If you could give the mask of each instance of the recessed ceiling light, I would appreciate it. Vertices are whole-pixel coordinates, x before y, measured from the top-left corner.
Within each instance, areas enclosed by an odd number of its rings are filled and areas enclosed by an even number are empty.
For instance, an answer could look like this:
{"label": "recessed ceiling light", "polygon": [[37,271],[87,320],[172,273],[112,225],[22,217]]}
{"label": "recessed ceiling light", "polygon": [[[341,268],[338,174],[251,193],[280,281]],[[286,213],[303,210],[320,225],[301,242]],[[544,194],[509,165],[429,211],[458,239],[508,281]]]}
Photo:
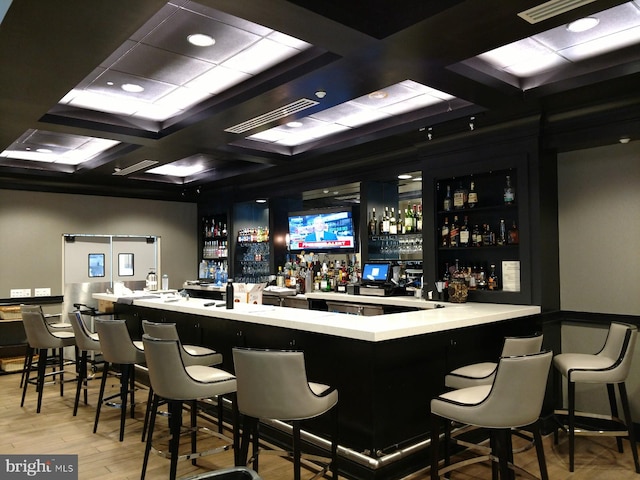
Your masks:
{"label": "recessed ceiling light", "polygon": [[187,37],[188,40],[192,45],[200,47],[205,47],[210,46],[215,44],[215,39],[208,35],[204,34],[192,34]]}
{"label": "recessed ceiling light", "polygon": [[265,199],[256,199],[256,203],[262,203],[260,204],[266,203],[267,200]]}
{"label": "recessed ceiling light", "polygon": [[113,86],[114,84],[114,82],[112,81],[107,81],[107,85],[109,86]]}
{"label": "recessed ceiling light", "polygon": [[52,153],[52,150],[44,148],[38,148],[36,151],[39,153]]}
{"label": "recessed ceiling light", "polygon": [[396,178],[403,180],[411,179],[412,177],[412,175],[408,174],[401,174]]}
{"label": "recessed ceiling light", "polygon": [[381,90],[370,93],[368,96],[372,99],[383,99],[387,97],[388,96],[387,92]]}
{"label": "recessed ceiling light", "polygon": [[583,32],[589,30],[593,28],[599,24],[599,19],[595,17],[586,17],[577,20],[568,24],[566,27],[568,31],[576,33]]}
{"label": "recessed ceiling light", "polygon": [[631,139],[629,138],[631,137],[621,137],[619,140],[620,143],[625,144],[629,143]]}
{"label": "recessed ceiling light", "polygon": [[302,126],[303,125],[302,122],[298,121],[290,121],[292,122],[288,122],[286,125],[291,128],[298,128]]}
{"label": "recessed ceiling light", "polygon": [[134,93],[139,93],[145,90],[141,85],[136,84],[126,83],[121,86],[121,89],[127,92]]}

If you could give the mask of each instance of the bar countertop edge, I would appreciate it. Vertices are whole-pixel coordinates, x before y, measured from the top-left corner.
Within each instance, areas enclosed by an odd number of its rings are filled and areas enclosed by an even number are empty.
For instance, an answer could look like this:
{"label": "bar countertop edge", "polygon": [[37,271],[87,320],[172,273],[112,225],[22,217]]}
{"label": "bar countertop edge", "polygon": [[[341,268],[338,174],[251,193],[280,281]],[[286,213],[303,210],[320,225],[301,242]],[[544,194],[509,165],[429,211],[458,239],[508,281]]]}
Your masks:
{"label": "bar countertop edge", "polygon": [[[233,309],[226,309],[221,301],[213,302],[207,299],[193,298],[177,298],[173,296],[151,295],[147,292],[141,292],[127,297],[118,297],[112,294],[100,293],[93,294],[93,298],[112,302],[125,302],[136,306],[230,320],[306,331],[316,333],[372,342],[379,342],[474,326],[534,315],[541,313],[541,306],[479,303],[452,304],[443,302],[433,302],[417,299],[412,302],[441,303],[445,308],[436,308],[432,305],[427,305],[416,311],[370,316],[360,316],[340,313],[256,304],[235,303]],[[339,299],[346,300],[345,294],[335,294]],[[360,297],[355,297],[352,301],[360,301]]]}

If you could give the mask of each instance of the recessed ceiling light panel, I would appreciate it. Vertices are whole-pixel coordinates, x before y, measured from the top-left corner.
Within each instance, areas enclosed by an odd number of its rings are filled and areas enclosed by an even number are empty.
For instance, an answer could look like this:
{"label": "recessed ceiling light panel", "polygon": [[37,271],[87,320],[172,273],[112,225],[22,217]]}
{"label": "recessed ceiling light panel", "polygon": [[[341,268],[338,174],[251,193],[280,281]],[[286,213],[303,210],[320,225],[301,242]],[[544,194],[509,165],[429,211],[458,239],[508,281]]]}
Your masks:
{"label": "recessed ceiling light panel", "polygon": [[189,42],[193,45],[200,47],[206,47],[211,46],[215,44],[215,39],[208,35],[204,34],[192,34],[187,37]]}

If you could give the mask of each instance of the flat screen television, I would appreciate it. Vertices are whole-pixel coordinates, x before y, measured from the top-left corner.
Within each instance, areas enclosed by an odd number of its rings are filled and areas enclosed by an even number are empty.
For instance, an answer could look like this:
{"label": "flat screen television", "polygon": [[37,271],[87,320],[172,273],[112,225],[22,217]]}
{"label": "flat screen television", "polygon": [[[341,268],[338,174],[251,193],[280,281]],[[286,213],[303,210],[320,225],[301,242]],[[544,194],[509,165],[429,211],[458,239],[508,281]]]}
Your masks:
{"label": "flat screen television", "polygon": [[388,283],[392,275],[392,267],[390,263],[364,263],[362,271],[362,284],[367,285],[383,285]]}
{"label": "flat screen television", "polygon": [[303,251],[316,253],[321,252],[339,252],[348,253],[356,251],[356,239],[352,209],[348,207],[341,208],[329,208],[288,213],[289,250],[293,252]]}

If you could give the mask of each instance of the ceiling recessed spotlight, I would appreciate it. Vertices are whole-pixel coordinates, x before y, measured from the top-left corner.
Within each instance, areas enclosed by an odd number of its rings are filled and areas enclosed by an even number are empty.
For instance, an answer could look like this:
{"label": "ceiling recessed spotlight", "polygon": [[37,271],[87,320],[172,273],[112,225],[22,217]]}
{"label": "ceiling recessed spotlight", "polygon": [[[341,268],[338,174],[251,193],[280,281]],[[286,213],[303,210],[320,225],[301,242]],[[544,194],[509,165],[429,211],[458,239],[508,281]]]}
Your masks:
{"label": "ceiling recessed spotlight", "polygon": [[621,137],[619,140],[620,143],[625,144],[629,143],[631,139],[629,138],[631,137]]}
{"label": "ceiling recessed spotlight", "polygon": [[144,89],[141,85],[136,84],[126,83],[121,86],[121,89],[127,92],[132,93],[139,93],[145,90]]}
{"label": "ceiling recessed spotlight", "polygon": [[256,201],[254,202],[262,204],[266,203],[267,200],[265,199],[256,199]]}
{"label": "ceiling recessed spotlight", "polygon": [[298,128],[302,126],[303,125],[302,122],[298,121],[290,121],[292,122],[288,122],[286,125],[291,128]]}
{"label": "ceiling recessed spotlight", "polygon": [[388,96],[387,92],[380,90],[381,91],[376,91],[371,93],[368,95],[370,99],[383,99],[387,97]]}
{"label": "ceiling recessed spotlight", "polygon": [[108,81],[106,82],[108,86],[113,86],[114,84],[114,82],[112,81]]}
{"label": "ceiling recessed spotlight", "polygon": [[408,174],[401,174],[396,178],[403,180],[411,179],[412,177],[412,175]]}
{"label": "ceiling recessed spotlight", "polygon": [[578,33],[583,32],[589,30],[593,28],[599,24],[599,19],[595,17],[586,17],[577,20],[568,24],[566,27],[567,30],[574,33]]}
{"label": "ceiling recessed spotlight", "polygon": [[329,191],[330,190],[326,189],[324,190],[323,191],[324,195],[325,194],[329,193]]}
{"label": "ceiling recessed spotlight", "polygon": [[419,177],[415,177],[414,176],[413,181],[418,182],[418,181],[422,181],[422,177],[421,176]]}
{"label": "ceiling recessed spotlight", "polygon": [[192,34],[187,37],[187,39],[192,45],[200,47],[204,47],[211,46],[215,44],[215,39],[208,35],[204,34]]}
{"label": "ceiling recessed spotlight", "polygon": [[326,95],[326,91],[320,89],[315,92],[315,96],[320,99],[324,98]]}
{"label": "ceiling recessed spotlight", "polygon": [[36,151],[39,153],[46,153],[44,154],[52,153],[52,150],[44,148],[38,148]]}

